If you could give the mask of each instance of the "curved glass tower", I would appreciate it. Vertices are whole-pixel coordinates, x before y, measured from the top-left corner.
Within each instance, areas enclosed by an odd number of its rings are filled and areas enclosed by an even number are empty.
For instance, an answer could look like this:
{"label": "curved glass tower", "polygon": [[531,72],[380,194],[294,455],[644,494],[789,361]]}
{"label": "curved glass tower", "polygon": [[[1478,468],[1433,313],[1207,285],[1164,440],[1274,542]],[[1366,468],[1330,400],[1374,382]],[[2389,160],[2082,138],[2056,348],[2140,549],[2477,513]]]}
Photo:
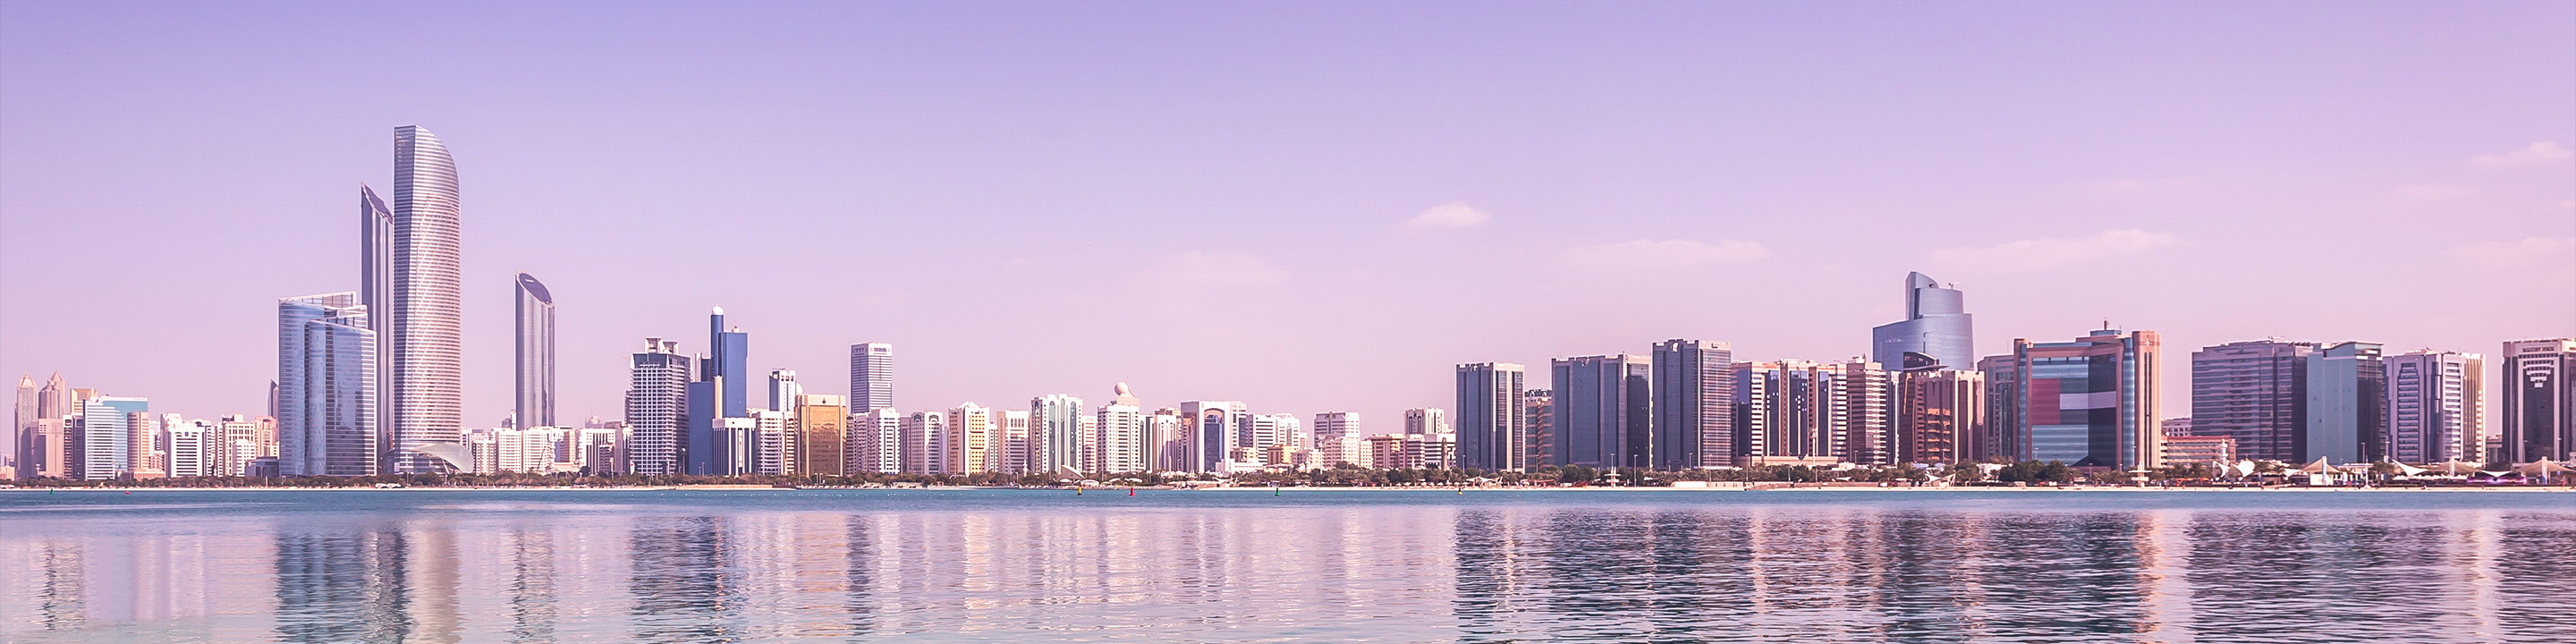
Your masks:
{"label": "curved glass tower", "polygon": [[1942,287],[1931,278],[1918,272],[1911,272],[1906,279],[1907,319],[1874,328],[1873,360],[1889,371],[1913,370],[1937,365],[1955,370],[1975,369],[1976,361],[1972,339],[1972,316],[1964,311],[1964,293],[1956,289]]}
{"label": "curved glass tower", "polygon": [[457,466],[423,448],[461,442],[461,246],[459,181],[448,150],[433,134],[415,125],[396,128],[393,219],[392,340],[392,454],[389,460],[395,473],[430,473]]}
{"label": "curved glass tower", "polygon": [[530,274],[518,273],[515,280],[515,356],[516,394],[515,421],[519,428],[558,426],[553,416],[555,396],[555,344],[554,303],[546,287]]}

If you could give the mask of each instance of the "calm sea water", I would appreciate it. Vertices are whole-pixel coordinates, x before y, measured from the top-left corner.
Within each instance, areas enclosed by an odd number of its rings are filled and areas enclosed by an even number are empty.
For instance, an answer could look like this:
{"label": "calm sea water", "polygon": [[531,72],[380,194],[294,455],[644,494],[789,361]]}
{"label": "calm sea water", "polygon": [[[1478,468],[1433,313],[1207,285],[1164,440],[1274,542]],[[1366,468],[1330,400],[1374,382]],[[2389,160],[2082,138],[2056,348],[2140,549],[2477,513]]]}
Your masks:
{"label": "calm sea water", "polygon": [[2568,641],[2576,627],[2576,493],[1607,492],[1145,491],[902,491],[0,492],[0,642],[927,642],[1704,641],[1925,642]]}

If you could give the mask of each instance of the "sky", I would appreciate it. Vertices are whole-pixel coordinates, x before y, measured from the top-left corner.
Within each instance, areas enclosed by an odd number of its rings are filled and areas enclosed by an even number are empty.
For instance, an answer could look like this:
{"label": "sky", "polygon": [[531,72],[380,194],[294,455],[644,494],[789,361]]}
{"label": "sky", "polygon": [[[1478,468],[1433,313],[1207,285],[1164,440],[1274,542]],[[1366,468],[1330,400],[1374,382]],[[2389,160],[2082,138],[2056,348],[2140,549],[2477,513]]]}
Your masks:
{"label": "sky", "polygon": [[462,176],[468,426],[498,426],[511,407],[511,278],[523,270],[545,281],[559,302],[560,419],[619,416],[629,355],[654,336],[703,352],[710,306],[751,335],[750,367],[795,369],[811,393],[845,393],[849,343],[895,344],[898,408],[1015,407],[1049,392],[1102,400],[1123,380],[1150,406],[1237,399],[1264,413],[1361,412],[1364,432],[1395,430],[1406,407],[1452,406],[1455,363],[1517,361],[1543,386],[1549,358],[1646,351],[1668,337],[1726,340],[1740,360],[1844,359],[1867,354],[1871,327],[1901,318],[1904,274],[1920,270],[1966,291],[1981,354],[2007,352],[2014,338],[2062,342],[2107,324],[2163,334],[2167,415],[2186,415],[2189,350],[2268,337],[2494,353],[2503,340],[2576,336],[2576,5],[2565,2],[1772,2],[144,3],[4,1],[0,16],[0,375],[49,375],[193,416],[262,412],[275,373],[275,300],[358,287],[356,194],[361,182],[390,194],[392,128],[419,123],[448,144]]}

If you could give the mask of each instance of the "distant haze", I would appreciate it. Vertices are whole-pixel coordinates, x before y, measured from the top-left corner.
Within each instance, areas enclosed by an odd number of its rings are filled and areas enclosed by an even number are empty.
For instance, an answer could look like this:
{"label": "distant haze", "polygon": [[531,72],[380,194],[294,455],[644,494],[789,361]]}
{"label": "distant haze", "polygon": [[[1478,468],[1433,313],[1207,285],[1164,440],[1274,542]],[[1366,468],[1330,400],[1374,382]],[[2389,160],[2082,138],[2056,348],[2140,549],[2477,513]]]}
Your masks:
{"label": "distant haze", "polygon": [[619,416],[627,355],[655,335],[703,352],[710,305],[750,333],[752,369],[795,368],[811,393],[843,393],[849,343],[895,344],[900,409],[1021,405],[1059,391],[1101,402],[1123,380],[1151,407],[1192,399],[1244,400],[1259,412],[1360,411],[1369,432],[1395,429],[1406,406],[1450,406],[1456,362],[1528,363],[1539,387],[1548,357],[1633,352],[1676,336],[1729,341],[1740,360],[1865,356],[1872,326],[1902,318],[1902,277],[1915,269],[1965,290],[1983,355],[2007,350],[2013,337],[2061,341],[2108,323],[2165,334],[2168,409],[2185,414],[2191,348],[2268,336],[2495,353],[2499,341],[2576,333],[2576,3],[2360,3],[749,3],[274,4],[8,2],[0,13],[0,375],[48,374],[194,416],[259,412],[275,366],[275,299],[357,288],[357,186],[388,192],[394,126],[423,124],[454,151],[463,190],[467,425],[497,425],[511,408],[510,281],[519,270],[541,278],[559,302],[561,420]]}

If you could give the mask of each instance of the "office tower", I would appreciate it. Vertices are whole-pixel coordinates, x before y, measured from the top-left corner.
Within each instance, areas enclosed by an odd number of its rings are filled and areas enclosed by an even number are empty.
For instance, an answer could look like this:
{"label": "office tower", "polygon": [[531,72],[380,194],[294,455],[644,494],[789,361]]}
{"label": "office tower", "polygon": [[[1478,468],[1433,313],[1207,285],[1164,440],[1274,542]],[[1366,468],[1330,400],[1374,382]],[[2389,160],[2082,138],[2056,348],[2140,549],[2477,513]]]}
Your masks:
{"label": "office tower", "polygon": [[885,408],[867,412],[851,414],[848,435],[849,442],[845,450],[850,460],[847,470],[853,475],[868,473],[890,474],[904,471],[902,456],[904,449],[902,429],[903,415],[893,409]]}
{"label": "office tower", "polygon": [[1095,447],[1094,465],[1090,470],[1106,473],[1127,473],[1145,471],[1145,416],[1141,409],[1132,403],[1133,399],[1129,397],[1128,401],[1116,402],[1101,406],[1097,411],[1094,424],[1096,434],[1091,442]]}
{"label": "office tower", "polygon": [[1030,411],[1014,409],[997,411],[994,422],[999,447],[997,456],[1001,463],[1001,471],[1016,474],[1024,474],[1032,471],[1033,441]]}
{"label": "office tower", "polygon": [[1189,401],[1179,404],[1180,415],[1188,425],[1185,439],[1185,461],[1181,471],[1200,472],[1214,472],[1229,456],[1235,445],[1236,433],[1235,428],[1248,410],[1244,403],[1236,401]]}
{"label": "office tower", "polygon": [[1737,363],[1734,369],[1735,416],[1746,455],[1739,460],[1746,463],[1815,463],[1832,462],[1880,463],[1886,461],[1888,433],[1894,421],[1891,405],[1893,379],[1873,362],[1858,360],[1842,363],[1785,360],[1777,362]]}
{"label": "office tower", "polygon": [[1188,457],[1191,432],[1189,418],[1183,415],[1176,409],[1165,408],[1156,410],[1144,418],[1149,462],[1145,465],[1148,469],[1156,471],[1186,471],[1190,469]]}
{"label": "office tower", "polygon": [[797,380],[796,372],[788,369],[773,369],[769,376],[768,403],[767,408],[784,412],[793,412],[798,396],[803,395],[803,390]]}
{"label": "office tower", "polygon": [[1890,463],[1892,458],[1892,435],[1895,418],[1895,374],[1873,362],[1855,359],[1842,365],[1847,434],[1842,442],[1843,450],[1836,456],[1850,462],[1873,465]]}
{"label": "office tower", "polygon": [[1553,391],[1549,389],[1525,389],[1524,394],[1525,410],[1524,414],[1527,434],[1524,440],[1526,451],[1526,463],[1532,468],[1562,464],[1553,461],[1556,443],[1553,437]]}
{"label": "office tower", "polygon": [[1960,371],[1936,364],[1897,373],[1896,421],[1893,433],[1894,463],[1975,463],[1980,455],[1991,453],[1991,447],[1984,444],[1990,438],[1986,405],[1988,392],[1984,374],[1976,370]]}
{"label": "office tower", "polygon": [[1656,469],[1675,470],[1731,465],[1737,453],[1734,428],[1732,351],[1728,343],[1703,340],[1672,339],[1655,345],[1652,353],[1654,436],[1651,461]]}
{"label": "office tower", "polygon": [[[2022,374],[2018,432],[2029,440],[2022,458],[2132,471],[2159,468],[2162,449],[2157,423],[2159,417],[2160,339],[2154,331],[2123,332],[2106,328],[2070,342],[2038,343],[2015,339],[2016,370]],[[2207,420],[2195,412],[2196,424]]]}
{"label": "office tower", "polygon": [[727,441],[722,434],[729,428],[726,419],[748,418],[747,393],[747,334],[734,327],[727,327],[722,307],[713,307],[710,314],[710,355],[701,358],[697,381],[688,386],[689,435],[685,452],[687,473],[702,475],[717,474],[724,464],[743,462],[742,456],[732,452],[742,446],[739,440]]}
{"label": "office tower", "polygon": [[148,402],[145,398],[98,396],[84,402],[81,413],[82,449],[82,478],[89,480],[115,479],[131,470],[131,443],[133,422],[137,414],[149,413]]}
{"label": "office tower", "polygon": [[167,443],[168,475],[174,478],[206,476],[212,474],[210,466],[214,461],[212,444],[218,430],[201,421],[165,425],[165,434]]}
{"label": "office tower", "polygon": [[2335,464],[2383,460],[2386,453],[2386,383],[2381,344],[2345,342],[2321,347],[2307,356],[2306,419],[2305,460],[2324,458]]}
{"label": "office tower", "polygon": [[899,424],[900,448],[900,471],[907,474],[930,475],[955,473],[947,461],[947,443],[946,417],[944,412],[916,412],[903,416]]}
{"label": "office tower", "polygon": [[2503,348],[2499,393],[2502,399],[2502,460],[2513,463],[2528,463],[2545,459],[2564,461],[2576,460],[2576,338],[2505,341]]}
{"label": "office tower", "polygon": [[1322,412],[1314,415],[1312,429],[1319,446],[1324,441],[1332,440],[1347,436],[1361,436],[1361,430],[1358,412]]}
{"label": "office tower", "polygon": [[[375,402],[379,448],[396,444],[394,435],[394,338],[395,220],[393,212],[369,187],[362,183],[360,198],[360,284],[357,301],[368,312],[367,323],[377,338],[374,385],[368,396]],[[276,416],[277,384],[271,382],[269,416]],[[391,456],[379,457],[380,470],[391,463]]]}
{"label": "office tower", "polygon": [[376,412],[382,407],[371,397],[381,390],[375,381],[379,340],[367,320],[372,314],[357,303],[357,293],[345,292],[280,299],[278,307],[278,421],[279,471],[281,476],[364,476],[378,474],[381,431]]}
{"label": "office tower", "polygon": [[396,128],[393,219],[392,350],[392,470],[398,473],[432,473],[459,466],[432,454],[431,445],[461,446],[461,329],[461,246],[459,185],[451,157],[438,138],[416,125]]}
{"label": "office tower", "polygon": [[515,280],[515,349],[516,427],[521,428],[559,426],[554,417],[556,370],[554,303],[547,288],[535,278],[526,273],[518,273]]}
{"label": "office tower", "polygon": [[2021,388],[2019,364],[2016,356],[2008,354],[1981,358],[1976,367],[1985,381],[1987,418],[1985,423],[1987,438],[1971,456],[1972,460],[2018,459],[2027,451],[2027,436],[2020,432]]}
{"label": "office tower", "polygon": [[1907,319],[1873,328],[1873,360],[1889,371],[1909,367],[1907,355],[1919,356],[1933,364],[1959,370],[1970,369],[1975,363],[1972,335],[1972,316],[1964,311],[1964,294],[1959,290],[1943,287],[1927,276],[1917,272],[1908,274],[1905,283]]}
{"label": "office tower", "polygon": [[690,418],[688,392],[694,372],[692,359],[676,352],[677,342],[647,337],[645,350],[632,354],[629,387],[624,401],[624,420],[628,428],[628,436],[624,442],[625,464],[629,472],[642,475],[674,475],[683,473],[685,436]]}
{"label": "office tower", "polygon": [[1652,427],[1651,363],[1647,357],[1622,354],[1552,359],[1553,423],[1556,444],[1551,463],[1599,468],[1651,467]]}
{"label": "office tower", "polygon": [[850,439],[843,429],[848,416],[845,396],[805,394],[796,398],[793,425],[798,434],[798,453],[795,471],[801,474],[839,476],[848,473],[848,458],[844,451]]}
{"label": "office tower", "polygon": [[2194,352],[2192,366],[2193,434],[2228,437],[2235,440],[2236,454],[2245,459],[2303,462],[2311,460],[2308,423],[2309,356],[2318,351],[2315,343],[2271,339],[2210,346]]}
{"label": "office tower", "polygon": [[877,409],[893,407],[893,360],[891,344],[870,342],[850,345],[850,384],[849,403],[854,413],[866,413]]}
{"label": "office tower", "polygon": [[11,424],[5,436],[0,436],[0,455],[5,455],[18,469],[20,477],[32,477],[20,449],[22,435],[26,433],[38,417],[37,404],[39,390],[31,374],[24,374],[17,388]]}
{"label": "office tower", "polygon": [[1403,435],[1422,435],[1440,433],[1448,433],[1451,429],[1446,410],[1439,408],[1412,408],[1403,411]]}
{"label": "office tower", "polygon": [[2407,463],[2428,463],[2456,461],[2484,463],[2484,360],[2480,354],[2423,350],[2384,358],[2388,406],[2389,459]]}
{"label": "office tower", "polygon": [[[1459,465],[1464,468],[1480,470],[1519,471],[1527,468],[1526,369],[1523,365],[1508,363],[1458,364],[1455,369]],[[1346,433],[1337,429],[1328,434],[1319,426],[1317,435],[1339,437]],[[1318,415],[1318,425],[1324,418]]]}
{"label": "office tower", "polygon": [[1033,469],[1051,475],[1062,475],[1066,470],[1083,471],[1084,442],[1081,418],[1085,415],[1084,404],[1080,398],[1064,394],[1050,394],[1032,399],[1030,411],[1033,454],[1030,459]]}

